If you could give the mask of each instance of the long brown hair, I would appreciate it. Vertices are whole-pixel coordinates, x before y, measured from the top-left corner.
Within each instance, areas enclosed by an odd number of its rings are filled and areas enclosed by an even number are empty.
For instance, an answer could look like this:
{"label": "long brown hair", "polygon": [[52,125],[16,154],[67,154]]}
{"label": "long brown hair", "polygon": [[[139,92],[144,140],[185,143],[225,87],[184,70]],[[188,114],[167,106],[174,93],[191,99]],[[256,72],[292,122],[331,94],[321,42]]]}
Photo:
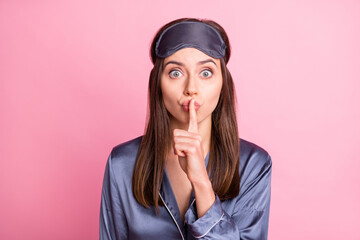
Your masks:
{"label": "long brown hair", "polygon": [[212,114],[212,127],[209,160],[207,170],[210,174],[210,178],[215,193],[223,200],[238,196],[240,186],[239,165],[239,140],[235,109],[235,93],[233,81],[230,73],[226,65],[229,60],[231,52],[229,40],[225,30],[217,23],[211,20],[204,20],[192,18],[182,18],[173,21],[163,26],[156,34],[152,42],[150,50],[150,55],[154,66],[150,73],[148,91],[148,118],[144,136],[142,138],[134,170],[132,182],[132,188],[134,196],[139,203],[147,208],[153,204],[158,212],[158,205],[163,205],[159,198],[159,192],[164,173],[164,160],[171,146],[169,146],[172,137],[171,133],[169,116],[164,104],[160,83],[163,70],[163,59],[157,58],[155,52],[155,48],[156,42],[163,31],[170,26],[179,22],[188,21],[196,21],[206,23],[217,29],[227,46],[225,56],[220,59],[223,79],[223,83],[218,104]]}

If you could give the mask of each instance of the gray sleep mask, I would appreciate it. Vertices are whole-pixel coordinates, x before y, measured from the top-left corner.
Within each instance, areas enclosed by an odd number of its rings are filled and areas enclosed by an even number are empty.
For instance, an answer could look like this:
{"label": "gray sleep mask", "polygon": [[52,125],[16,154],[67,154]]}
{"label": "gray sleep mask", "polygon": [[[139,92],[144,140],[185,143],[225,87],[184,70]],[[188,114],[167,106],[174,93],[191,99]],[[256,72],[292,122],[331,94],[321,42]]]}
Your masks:
{"label": "gray sleep mask", "polygon": [[181,22],[171,26],[162,32],[156,44],[155,51],[157,57],[161,58],[165,58],[171,55],[177,51],[183,48],[192,47],[200,50],[210,56],[214,58],[221,58],[225,56],[226,45],[218,31],[210,25],[200,22]]}

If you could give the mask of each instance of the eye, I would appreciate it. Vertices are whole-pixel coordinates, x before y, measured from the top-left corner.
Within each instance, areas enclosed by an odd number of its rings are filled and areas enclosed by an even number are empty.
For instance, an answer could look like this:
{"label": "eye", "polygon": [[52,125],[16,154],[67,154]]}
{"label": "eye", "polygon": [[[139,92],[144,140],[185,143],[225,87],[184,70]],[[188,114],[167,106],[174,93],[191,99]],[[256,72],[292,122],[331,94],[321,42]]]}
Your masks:
{"label": "eye", "polygon": [[203,77],[208,78],[212,76],[212,71],[208,69],[203,71],[202,70],[201,74]]}
{"label": "eye", "polygon": [[171,76],[169,77],[176,78],[177,78],[181,76],[182,75],[180,71],[178,70],[173,70],[171,71],[170,71],[169,75]]}

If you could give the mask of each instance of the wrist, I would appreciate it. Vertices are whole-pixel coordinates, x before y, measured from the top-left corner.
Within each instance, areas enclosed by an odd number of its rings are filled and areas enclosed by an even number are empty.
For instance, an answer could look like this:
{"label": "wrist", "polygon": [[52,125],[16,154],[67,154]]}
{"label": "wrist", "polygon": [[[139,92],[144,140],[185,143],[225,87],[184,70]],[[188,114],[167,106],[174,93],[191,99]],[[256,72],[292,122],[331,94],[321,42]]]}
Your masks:
{"label": "wrist", "polygon": [[193,181],[192,186],[195,194],[197,213],[199,218],[201,217],[209,210],[216,200],[215,194],[212,187],[211,181],[209,179],[202,181],[201,181],[194,183]]}
{"label": "wrist", "polygon": [[198,190],[202,190],[202,191],[207,189],[211,189],[212,191],[212,184],[209,178],[205,178],[201,179],[198,178],[198,179],[191,181],[191,184],[195,192],[196,188]]}
{"label": "wrist", "polygon": [[210,203],[212,204],[215,200],[215,194],[212,187],[212,184],[209,179],[206,180],[194,183],[192,183],[192,187],[194,191],[196,199],[200,197],[204,199],[207,199],[208,204]]}
{"label": "wrist", "polygon": [[201,169],[196,169],[198,170],[191,172],[193,173],[188,174],[188,178],[192,185],[197,185],[195,186],[203,187],[211,185],[211,181],[210,181],[208,173],[205,166]]}

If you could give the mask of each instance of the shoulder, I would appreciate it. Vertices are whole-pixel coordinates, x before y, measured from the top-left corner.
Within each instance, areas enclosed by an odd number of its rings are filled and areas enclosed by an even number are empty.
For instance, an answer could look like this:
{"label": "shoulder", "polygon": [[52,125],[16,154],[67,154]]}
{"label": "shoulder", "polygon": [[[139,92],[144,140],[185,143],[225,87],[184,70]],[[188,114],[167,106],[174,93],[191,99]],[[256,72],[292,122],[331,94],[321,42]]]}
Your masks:
{"label": "shoulder", "polygon": [[263,148],[254,143],[240,138],[240,164],[239,168],[241,179],[242,185],[246,181],[252,180],[258,177],[263,174],[267,173],[271,173],[272,164],[272,160],[270,154]]}
{"label": "shoulder", "polygon": [[241,138],[240,139],[240,157],[243,160],[250,158],[256,158],[257,160],[265,163],[270,161],[271,163],[271,159],[269,154],[268,151],[261,147],[256,144]]}
{"label": "shoulder", "polygon": [[110,154],[109,159],[109,163],[110,167],[114,172],[119,173],[131,173],[131,175],[135,164],[138,152],[141,143],[142,137],[143,136],[138,137],[114,146]]}
{"label": "shoulder", "polygon": [[114,147],[113,148],[111,153],[113,158],[114,157],[116,158],[119,157],[131,157],[134,155],[136,155],[139,148],[141,142],[142,136],[138,136],[140,137],[135,138],[119,144]]}

